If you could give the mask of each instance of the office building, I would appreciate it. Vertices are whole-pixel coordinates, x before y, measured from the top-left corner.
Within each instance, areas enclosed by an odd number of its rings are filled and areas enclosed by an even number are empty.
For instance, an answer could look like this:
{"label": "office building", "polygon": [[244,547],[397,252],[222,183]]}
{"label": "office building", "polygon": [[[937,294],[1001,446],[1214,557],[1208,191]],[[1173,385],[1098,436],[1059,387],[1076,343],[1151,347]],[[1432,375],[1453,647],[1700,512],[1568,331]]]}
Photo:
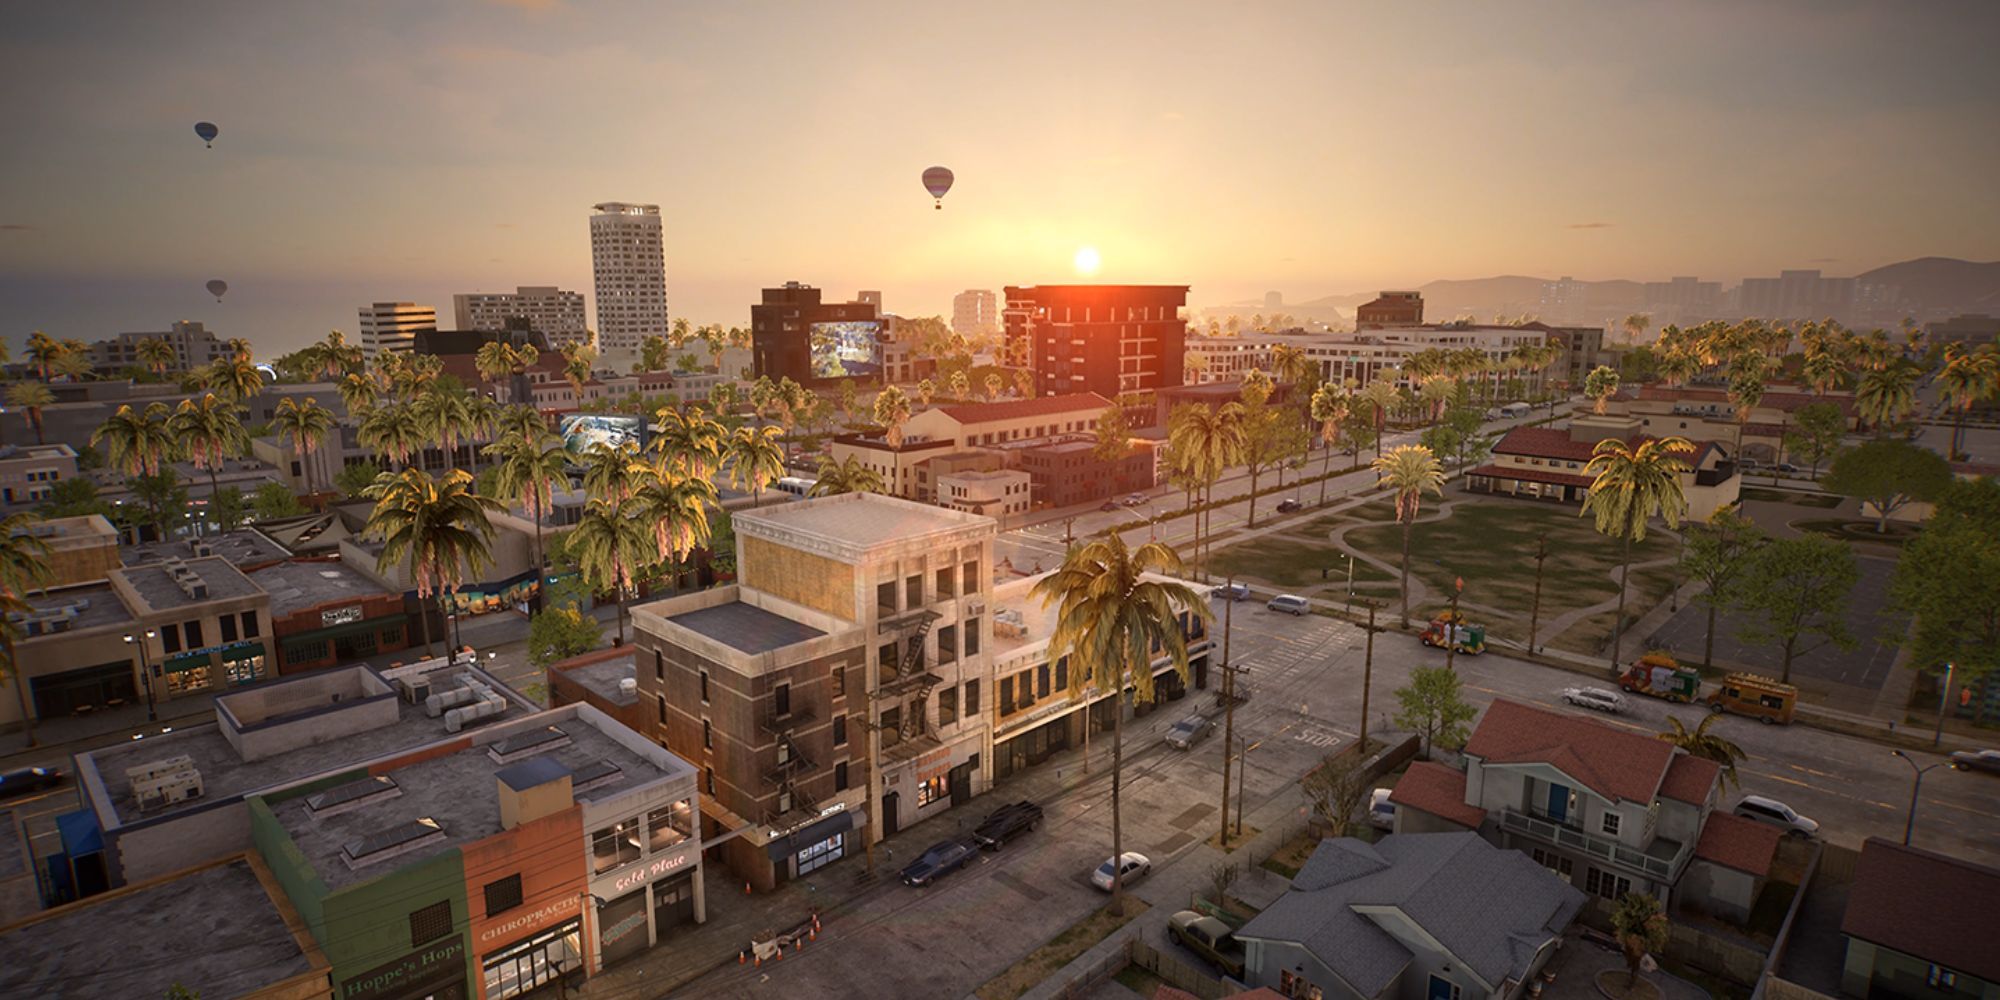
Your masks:
{"label": "office building", "polygon": [[1356,330],[1379,328],[1422,325],[1423,321],[1423,302],[1421,294],[1415,291],[1383,291],[1375,299],[1356,307]]}
{"label": "office building", "polygon": [[1679,276],[1664,282],[1645,282],[1643,289],[1643,303],[1645,311],[1653,321],[1655,329],[1668,324],[1702,320],[1718,315],[1722,306],[1722,291],[1720,282],[1705,282],[1691,276]]}
{"label": "office building", "polygon": [[1970,348],[1993,344],[2000,335],[2000,317],[1983,314],[1962,314],[1951,318],[1932,322],[1925,325],[1925,336],[1929,343],[1958,343]]}
{"label": "office building", "polygon": [[665,336],[669,331],[661,218],[658,206],[612,202],[596,204],[590,220],[598,341],[600,352],[637,352],[646,336]]}
{"label": "office building", "polygon": [[861,302],[826,303],[819,288],[793,281],[762,290],[761,302],[751,307],[753,374],[776,382],[785,377],[805,386],[827,385],[849,377],[872,377],[882,373],[884,361],[883,321],[875,305]]}
{"label": "office building", "polygon": [[92,366],[100,372],[115,373],[131,367],[147,367],[137,354],[138,344],[147,340],[163,339],[175,348],[176,360],[169,371],[187,371],[230,357],[233,352],[226,341],[220,340],[200,322],[178,320],[166,331],[120,333],[112,338],[95,341],[91,346]]}
{"label": "office building", "polygon": [[361,345],[365,356],[370,359],[385,353],[406,353],[413,350],[416,333],[436,330],[436,313],[433,307],[406,302],[376,302],[359,308],[359,324]]}
{"label": "office building", "polygon": [[511,293],[470,293],[454,295],[455,326],[464,331],[502,331],[514,326],[542,333],[549,348],[559,348],[567,344],[587,342],[589,335],[586,322],[584,297],[581,293],[562,290],[552,286],[521,286]]}
{"label": "office building", "polygon": [[1745,278],[1739,290],[1739,311],[1746,316],[1768,320],[1809,320],[1846,317],[1854,304],[1856,293],[1855,278],[1825,278],[1816,270],[1785,270],[1777,278]]}
{"label": "office building", "polygon": [[954,296],[951,328],[954,333],[967,338],[998,329],[1000,324],[995,295],[991,290],[967,290]]}
{"label": "office building", "polygon": [[17,530],[22,534],[40,539],[47,549],[48,576],[41,582],[40,589],[48,591],[86,583],[100,583],[106,580],[110,571],[121,566],[118,531],[104,515],[92,514],[37,521]]}
{"label": "office building", "polygon": [[54,444],[0,445],[0,506],[31,505],[40,503],[48,498],[56,482],[77,477],[78,472],[77,453],[69,444]]}
{"label": "office building", "polygon": [[1124,393],[1144,393],[1183,384],[1186,323],[1179,313],[1187,298],[1188,285],[1060,285],[1005,288],[1004,322],[1007,346],[1012,357],[1027,357],[1036,377],[1036,394],[1044,396],[1091,392],[1114,399]]}
{"label": "office building", "polygon": [[880,290],[859,290],[852,301],[859,304],[873,306],[879,315],[883,309],[883,296]]}

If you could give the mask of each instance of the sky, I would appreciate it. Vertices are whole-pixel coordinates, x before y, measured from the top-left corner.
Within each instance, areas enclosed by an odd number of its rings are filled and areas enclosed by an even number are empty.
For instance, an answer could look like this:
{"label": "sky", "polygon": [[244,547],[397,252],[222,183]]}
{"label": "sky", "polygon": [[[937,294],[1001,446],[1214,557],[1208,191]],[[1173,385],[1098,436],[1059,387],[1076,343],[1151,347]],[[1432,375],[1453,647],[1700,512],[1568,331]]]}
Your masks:
{"label": "sky", "polygon": [[[687,3],[574,0],[383,0],[133,3],[10,1],[0,11],[0,332],[18,347],[29,329],[86,340],[191,318],[274,353],[356,324],[355,307],[371,300],[418,300],[449,314],[451,294],[550,283],[592,294],[587,221],[592,203],[622,199],[662,206],[671,309],[693,321],[745,325],[758,288],[798,279],[845,298],[866,287],[903,315],[945,314],[959,289],[1080,280],[1072,261],[1085,245],[1101,252],[1100,281],[1190,284],[1196,306],[1282,291],[1288,300],[1500,273],[1653,280],[1689,273],[1725,283],[1794,266],[1847,275],[1912,256],[2000,259],[2000,78],[1991,55],[2000,6],[1983,0],[1896,3],[1729,0],[1518,2]],[[934,163],[958,179],[939,212],[918,179]],[[197,119],[221,126],[213,150],[193,134]],[[232,287],[218,304],[201,287],[218,276]]]}

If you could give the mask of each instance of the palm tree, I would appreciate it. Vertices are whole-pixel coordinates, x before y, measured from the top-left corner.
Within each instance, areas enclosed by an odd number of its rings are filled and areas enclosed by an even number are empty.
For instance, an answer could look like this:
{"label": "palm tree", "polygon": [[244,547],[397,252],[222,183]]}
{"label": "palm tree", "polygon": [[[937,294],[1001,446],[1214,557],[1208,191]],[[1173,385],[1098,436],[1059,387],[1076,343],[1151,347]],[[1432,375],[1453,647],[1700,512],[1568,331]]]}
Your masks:
{"label": "palm tree", "polygon": [[357,432],[357,440],[362,446],[385,456],[398,465],[408,467],[414,456],[420,453],[429,436],[414,404],[398,401],[369,409],[363,417]]}
{"label": "palm tree", "polygon": [[1441,496],[1445,473],[1444,468],[1429,448],[1421,445],[1403,445],[1393,449],[1373,463],[1380,482],[1395,492],[1397,519],[1402,525],[1401,592],[1403,626],[1409,625],[1408,570],[1413,524],[1419,512],[1422,494],[1427,491]]}
{"label": "palm tree", "polygon": [[765,485],[785,475],[784,448],[778,439],[779,429],[774,427],[757,428],[745,426],[738,428],[730,440],[727,455],[730,464],[729,482],[735,488],[752,492],[753,507],[758,506]]}
{"label": "palm tree", "polygon": [[1651,322],[1650,316],[1643,314],[1631,314],[1624,318],[1622,325],[1625,332],[1628,345],[1636,342],[1650,326]]}
{"label": "palm tree", "polygon": [[1385,434],[1387,411],[1396,403],[1398,395],[1393,370],[1388,370],[1377,374],[1358,394],[1375,412],[1377,461],[1383,457],[1383,441]]}
{"label": "palm tree", "polygon": [[382,385],[374,375],[362,372],[349,372],[341,377],[337,385],[337,390],[350,416],[358,420],[373,407],[381,395]]}
{"label": "palm tree", "polygon": [[[1184,682],[1190,665],[1181,615],[1208,620],[1208,609],[1191,588],[1173,579],[1148,579],[1148,575],[1177,578],[1184,570],[1177,554],[1165,545],[1150,542],[1132,551],[1115,531],[1108,538],[1069,550],[1061,567],[1035,585],[1033,593],[1057,609],[1049,644],[1050,659],[1070,658],[1067,694],[1074,697],[1108,689],[1113,699],[1112,858],[1122,857],[1122,726],[1125,689],[1131,687],[1136,703],[1154,698],[1154,649],[1160,650]],[[1113,865],[1111,908],[1117,912],[1122,906],[1122,873]]]}
{"label": "palm tree", "polygon": [[664,337],[657,335],[649,335],[641,341],[641,369],[648,372],[663,371],[667,369],[672,351],[672,347]]}
{"label": "palm tree", "polygon": [[1746,425],[1765,392],[1763,377],[1760,371],[1761,364],[1746,364],[1732,376],[1727,387],[1727,396],[1733,408],[1737,430],[1733,457],[1740,462],[1742,458],[1742,438]]}
{"label": "palm tree", "polygon": [[1311,419],[1318,423],[1320,437],[1325,447],[1319,503],[1323,506],[1326,501],[1327,482],[1330,476],[1330,459],[1338,439],[1339,423],[1346,415],[1348,407],[1348,396],[1343,387],[1330,382],[1320,384],[1311,397],[1309,412]]}
{"label": "palm tree", "polygon": [[1860,377],[1855,392],[1855,403],[1858,414],[1880,437],[1915,406],[1914,391],[1917,373],[1915,367],[1901,360],[1866,369]]}
{"label": "palm tree", "polygon": [[248,448],[248,437],[236,408],[212,393],[204,393],[198,402],[191,398],[182,401],[167,422],[167,428],[181,450],[197,468],[207,471],[211,482],[210,503],[219,492],[218,473],[229,457],[240,454]]}
{"label": "palm tree", "polygon": [[311,457],[335,426],[335,420],[331,411],[318,405],[314,399],[307,397],[302,405],[295,399],[289,396],[280,400],[274,411],[271,428],[277,435],[290,437],[295,452],[299,455],[308,495],[314,494]]}
{"label": "palm tree", "polygon": [[[1241,403],[1231,401],[1218,408],[1205,404],[1185,404],[1172,411],[1169,422],[1169,445],[1176,453],[1184,457],[1184,469],[1202,492],[1209,495],[1225,469],[1239,461],[1244,445],[1242,421],[1244,409]],[[1203,564],[1202,540],[1205,534],[1204,526],[1205,514],[1197,514],[1195,553],[1197,564]]]}
{"label": "palm tree", "polygon": [[996,400],[1005,382],[997,372],[990,372],[984,377],[983,382],[989,401]]}
{"label": "palm tree", "polygon": [[1818,395],[1822,396],[1840,386],[1846,379],[1846,366],[1837,353],[1829,347],[1815,348],[1809,345],[1805,353],[1801,371],[1802,376]]}
{"label": "palm tree", "polygon": [[583,456],[583,486],[586,494],[615,505],[620,505],[635,495],[650,472],[650,466],[641,459],[636,445],[629,442],[615,446],[601,442],[592,445]]}
{"label": "palm tree", "polygon": [[46,583],[50,577],[49,550],[46,541],[29,530],[42,519],[35,514],[19,513],[0,520],[0,684],[12,683],[16,688],[28,747],[36,746],[34,734],[35,715],[28,702],[26,679],[19,675],[14,645],[19,637],[19,627],[7,616],[18,613],[24,614],[33,610],[22,595]]}
{"label": "palm tree", "polygon": [[429,441],[437,444],[442,451],[442,467],[449,468],[455,460],[455,450],[462,436],[468,436],[473,419],[469,391],[445,381],[432,385],[415,397],[412,404],[413,411]]}
{"label": "palm tree", "polygon": [[651,529],[657,561],[667,563],[674,569],[674,586],[679,587],[680,569],[694,549],[706,545],[712,535],[707,512],[711,506],[719,506],[719,497],[713,481],[706,475],[692,476],[682,474],[672,462],[661,455],[643,477],[635,497],[639,506],[639,523]]}
{"label": "palm tree", "polygon": [[1583,472],[1595,477],[1580,512],[1593,514],[1598,532],[1622,540],[1618,606],[1609,658],[1614,676],[1618,671],[1632,545],[1644,539],[1648,519],[1658,513],[1670,529],[1677,527],[1687,504],[1680,476],[1692,470],[1688,459],[1696,453],[1693,445],[1682,437],[1643,440],[1633,447],[1618,438],[1599,440]]}
{"label": "palm tree", "polygon": [[948,380],[949,389],[953,398],[959,400],[965,400],[970,398],[970,386],[969,379],[964,369],[960,368],[953,371]]}
{"label": "palm tree", "polygon": [[482,450],[494,463],[494,488],[500,497],[523,503],[535,524],[535,560],[540,572],[531,599],[531,611],[541,610],[543,591],[548,582],[548,567],[542,525],[553,503],[553,488],[556,481],[567,483],[566,469],[578,460],[561,436],[551,431],[538,413],[530,406],[509,407],[496,422],[497,439]]}
{"label": "palm tree", "polygon": [[320,363],[320,372],[329,377],[339,379],[361,368],[365,360],[365,355],[359,346],[347,343],[345,335],[337,329],[330,330],[328,336],[313,346],[315,359]]}
{"label": "palm tree", "polygon": [[1709,713],[1694,729],[1689,729],[1676,717],[1668,716],[1669,730],[1657,734],[1658,738],[1686,751],[1693,757],[1713,761],[1721,766],[1721,781],[1726,786],[1741,786],[1735,762],[1747,759],[1747,755],[1740,747],[1723,737],[1709,732],[1711,725],[1720,717],[1720,713]]}
{"label": "palm tree", "polygon": [[506,378],[514,370],[515,358],[514,351],[509,344],[496,340],[481,345],[475,354],[474,365],[477,372],[484,381],[496,383]]}
{"label": "palm tree", "polygon": [[596,356],[596,350],[582,343],[564,345],[561,351],[564,358],[563,377],[571,384],[579,407],[582,401],[584,385],[591,379],[593,366]]}
{"label": "palm tree", "polygon": [[[462,585],[466,574],[479,574],[490,561],[491,515],[505,509],[499,502],[474,492],[472,475],[462,470],[450,470],[436,480],[423,469],[407,469],[397,474],[382,473],[363,495],[376,502],[364,530],[382,539],[381,563],[403,562],[411,577],[420,602],[435,597],[441,613],[444,598]],[[427,614],[418,615],[427,657],[432,651]]]}
{"label": "palm tree", "polygon": [[1947,344],[1944,350],[1945,365],[1936,380],[1943,400],[1954,412],[1954,425],[1949,452],[1954,459],[1961,454],[1965,415],[1975,402],[1993,395],[2000,386],[2000,356],[1990,346],[1968,352],[1960,343]]}
{"label": "palm tree", "polygon": [[52,366],[55,373],[66,377],[73,381],[82,381],[90,377],[94,371],[92,361],[87,347],[76,341],[64,341],[63,352],[54,359]]}
{"label": "palm tree", "polygon": [[206,369],[204,386],[232,404],[243,406],[260,391],[263,383],[263,375],[246,353],[239,353],[230,358],[215,362]]}
{"label": "palm tree", "polygon": [[708,417],[698,405],[686,405],[681,408],[663,407],[657,411],[656,435],[648,447],[680,476],[708,479],[720,465],[729,444],[727,429],[720,423]]}
{"label": "palm tree", "polygon": [[817,480],[808,492],[810,497],[819,497],[864,492],[881,493],[884,489],[884,483],[880,471],[858,462],[855,456],[850,455],[838,463],[830,457],[823,458],[817,473]]}
{"label": "palm tree", "polygon": [[1606,412],[1609,399],[1616,394],[1620,386],[1621,378],[1618,372],[1609,366],[1599,365],[1586,374],[1583,385],[1584,394],[1594,401],[1594,413],[1601,414]]}
{"label": "palm tree", "polygon": [[577,562],[579,573],[597,590],[614,590],[618,606],[618,634],[620,646],[624,643],[626,602],[638,572],[653,559],[654,549],[649,527],[639,519],[626,516],[620,505],[601,498],[591,498],[564,544]]}
{"label": "palm tree", "polygon": [[169,426],[170,412],[164,403],[154,402],[143,411],[135,411],[130,404],[123,405],[93,433],[90,443],[94,448],[102,443],[109,464],[124,471],[128,477],[157,475],[161,464],[179,453],[178,444]]}
{"label": "palm tree", "polygon": [[155,374],[163,376],[179,363],[178,353],[172,344],[167,339],[159,337],[148,337],[140,340],[135,347],[135,356],[140,363]]}
{"label": "palm tree", "polygon": [[903,441],[903,425],[911,416],[910,400],[898,386],[890,385],[877,395],[873,403],[873,416],[876,423],[884,428],[885,441],[891,449],[900,448]]}
{"label": "palm tree", "polygon": [[49,381],[54,364],[66,352],[60,342],[47,336],[43,331],[37,330],[31,333],[27,341],[26,356],[30,364],[37,368],[44,383]]}
{"label": "palm tree", "polygon": [[916,394],[921,406],[928,407],[936,394],[937,388],[934,382],[929,378],[924,378],[916,385]]}
{"label": "palm tree", "polygon": [[7,405],[20,408],[24,411],[27,419],[35,431],[38,444],[45,443],[43,435],[43,408],[54,403],[53,394],[46,384],[26,381],[9,385],[6,394]]}

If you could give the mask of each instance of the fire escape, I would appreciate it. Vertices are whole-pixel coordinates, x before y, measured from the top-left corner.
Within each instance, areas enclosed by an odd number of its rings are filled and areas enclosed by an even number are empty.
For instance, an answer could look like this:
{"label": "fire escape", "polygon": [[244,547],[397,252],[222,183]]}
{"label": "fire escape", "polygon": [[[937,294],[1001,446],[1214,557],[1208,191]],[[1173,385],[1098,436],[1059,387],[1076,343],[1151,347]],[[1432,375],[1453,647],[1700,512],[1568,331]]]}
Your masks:
{"label": "fire escape", "polygon": [[898,731],[902,739],[910,739],[924,730],[924,713],[930,693],[942,678],[924,668],[924,641],[941,615],[935,611],[921,610],[878,623],[878,634],[897,633],[903,640],[904,650],[894,661],[880,664],[880,681],[874,693],[876,700],[901,708]]}
{"label": "fire escape", "polygon": [[795,730],[813,720],[814,714],[809,707],[795,706],[790,713],[779,716],[774,707],[765,710],[759,719],[759,728],[765,734],[774,737],[776,745],[776,765],[762,776],[765,784],[775,789],[779,795],[778,806],[770,818],[775,820],[790,813],[815,810],[818,803],[803,791],[802,780],[813,771],[813,763],[802,751],[793,736]]}

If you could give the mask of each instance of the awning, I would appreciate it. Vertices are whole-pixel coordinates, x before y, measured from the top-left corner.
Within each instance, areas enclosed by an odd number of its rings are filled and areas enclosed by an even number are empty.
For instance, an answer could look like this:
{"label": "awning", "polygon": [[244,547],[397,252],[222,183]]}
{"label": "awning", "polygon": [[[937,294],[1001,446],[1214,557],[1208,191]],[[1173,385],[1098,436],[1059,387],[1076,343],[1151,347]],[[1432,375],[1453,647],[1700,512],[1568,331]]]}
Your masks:
{"label": "awning", "polygon": [[365,620],[303,632],[289,634],[279,637],[280,642],[286,647],[318,641],[323,641],[360,634],[373,634],[385,627],[401,627],[410,619],[407,613],[396,613]]}
{"label": "awning", "polygon": [[858,828],[865,820],[865,810],[849,809],[815,822],[785,836],[774,839],[767,844],[767,855],[775,862],[782,862],[798,851],[836,835]]}
{"label": "awning", "polygon": [[185,672],[210,665],[210,653],[205,650],[200,652],[181,654],[167,659],[163,665],[163,669],[168,673]]}
{"label": "awning", "polygon": [[261,643],[253,643],[221,650],[220,659],[226,663],[250,659],[264,655],[266,651]]}

